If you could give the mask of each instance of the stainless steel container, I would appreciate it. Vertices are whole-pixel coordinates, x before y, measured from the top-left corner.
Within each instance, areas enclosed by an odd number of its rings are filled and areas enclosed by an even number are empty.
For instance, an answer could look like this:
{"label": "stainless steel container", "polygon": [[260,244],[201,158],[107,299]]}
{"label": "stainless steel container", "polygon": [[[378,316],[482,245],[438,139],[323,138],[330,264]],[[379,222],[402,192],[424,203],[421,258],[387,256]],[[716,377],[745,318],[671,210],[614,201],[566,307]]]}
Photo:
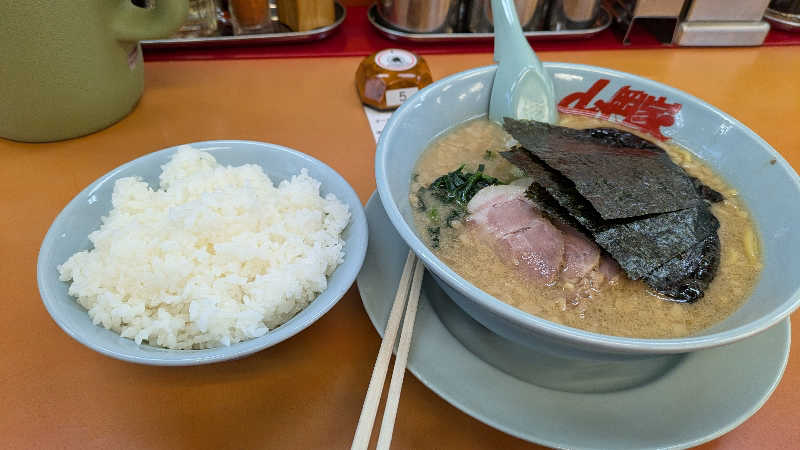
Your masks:
{"label": "stainless steel container", "polygon": [[[692,22],[697,21],[760,21],[763,16],[769,0],[693,0],[687,4],[688,9],[683,20]],[[800,6],[800,0],[795,1]]]}
{"label": "stainless steel container", "polygon": [[686,11],[674,33],[673,44],[684,46],[753,46],[762,44],[770,28],[768,23],[761,21],[769,0],[693,0],[684,6]]}
{"label": "stainless steel container", "polygon": [[770,21],[773,27],[789,31],[800,31],[800,0],[772,0],[769,5],[765,13],[765,18]]}
{"label": "stainless steel container", "polygon": [[558,31],[568,29],[581,29],[591,27],[595,22],[600,6],[600,0],[552,0],[548,21],[548,29]]}
{"label": "stainless steel container", "polygon": [[[545,29],[549,0],[514,0],[516,11],[523,30],[528,31],[540,30]],[[466,10],[465,19],[466,25],[464,31],[469,32],[478,33],[493,32],[493,19],[490,0],[471,0]]]}
{"label": "stainless steel container", "polygon": [[800,0],[772,0],[769,4],[769,8],[774,11],[789,15],[800,16]]}
{"label": "stainless steel container", "polygon": [[773,14],[777,14],[782,18],[798,25],[800,25],[800,0],[772,0],[769,4],[769,9]]}
{"label": "stainless steel container", "polygon": [[415,33],[447,32],[458,31],[463,0],[378,0],[377,7],[379,16],[387,25],[400,30]]}

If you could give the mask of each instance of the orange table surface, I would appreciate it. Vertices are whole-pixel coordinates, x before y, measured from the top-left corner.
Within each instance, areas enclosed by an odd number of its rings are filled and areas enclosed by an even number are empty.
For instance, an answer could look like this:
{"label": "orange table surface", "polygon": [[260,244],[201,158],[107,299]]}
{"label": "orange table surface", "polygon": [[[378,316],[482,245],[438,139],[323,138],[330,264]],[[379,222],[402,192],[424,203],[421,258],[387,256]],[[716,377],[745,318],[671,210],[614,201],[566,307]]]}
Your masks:
{"label": "orange table surface", "polygon": [[[68,337],[49,317],[38,295],[35,273],[37,252],[50,223],[69,200],[89,183],[120,164],[147,153],[177,144],[214,139],[250,139],[275,143],[300,150],[325,161],[348,180],[365,203],[374,188],[374,141],[352,83],[359,58],[327,58],[170,62],[146,63],[146,92],[133,113],[112,127],[82,138],[48,144],[24,144],[0,139],[0,293],[0,331],[0,448],[242,448],[349,448],[380,340],[365,314],[355,285],[329,313],[293,339],[241,360],[200,367],[165,368],[136,365],[101,356]],[[796,169],[800,169],[800,50],[789,48],[642,50],[543,53],[542,59],[598,65],[641,75],[684,90],[732,114],[777,149]],[[409,449],[532,448],[536,446],[493,429],[451,406],[410,375],[405,378],[394,434],[393,448]],[[793,448],[800,446],[800,421],[796,413],[800,400],[800,355],[792,352],[784,377],[771,398],[753,417],[731,432],[703,446],[710,449]],[[435,79],[472,67],[491,64],[491,54],[427,56]],[[792,335],[797,340],[800,327],[795,326]]]}

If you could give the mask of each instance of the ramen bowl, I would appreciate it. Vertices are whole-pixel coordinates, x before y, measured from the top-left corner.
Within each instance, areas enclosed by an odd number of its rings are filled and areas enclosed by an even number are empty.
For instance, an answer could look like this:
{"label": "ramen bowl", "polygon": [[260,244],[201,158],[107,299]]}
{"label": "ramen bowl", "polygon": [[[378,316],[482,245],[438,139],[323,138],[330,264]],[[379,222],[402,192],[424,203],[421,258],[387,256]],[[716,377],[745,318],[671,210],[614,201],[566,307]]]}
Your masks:
{"label": "ramen bowl", "polygon": [[[735,188],[749,208],[762,242],[763,270],[749,297],[732,315],[711,327],[689,337],[660,339],[628,338],[589,332],[562,325],[531,315],[501,301],[476,287],[446,265],[426,246],[415,229],[409,197],[411,174],[420,155],[434,138],[456,125],[487,114],[495,67],[483,67],[459,73],[434,83],[411,98],[395,112],[381,135],[376,154],[376,180],[381,201],[391,222],[401,237],[420,258],[444,292],[477,324],[521,350],[520,357],[524,356],[525,349],[576,359],[626,361],[677,355],[732,343],[763,331],[787,317],[800,303],[800,280],[789,273],[800,264],[800,237],[794,232],[800,217],[800,179],[783,158],[760,137],[730,116],[697,98],[670,87],[638,76],[602,68],[564,63],[549,63],[544,65],[552,77],[560,110],[612,120],[662,138],[668,138],[692,152]],[[490,359],[494,353],[488,346],[482,350],[476,346],[491,337],[476,338],[477,328],[453,326],[454,332],[473,351]],[[630,114],[619,101],[624,95],[647,99],[637,114]],[[503,348],[502,341],[489,347]]]}

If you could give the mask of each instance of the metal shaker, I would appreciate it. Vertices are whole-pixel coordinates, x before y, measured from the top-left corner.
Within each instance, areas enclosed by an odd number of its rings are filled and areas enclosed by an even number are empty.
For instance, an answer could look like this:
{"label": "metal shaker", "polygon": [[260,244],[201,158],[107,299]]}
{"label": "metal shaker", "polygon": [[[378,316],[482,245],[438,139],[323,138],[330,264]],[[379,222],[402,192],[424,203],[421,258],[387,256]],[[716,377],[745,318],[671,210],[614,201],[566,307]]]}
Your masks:
{"label": "metal shaker", "polygon": [[[523,29],[528,31],[545,29],[549,0],[514,0],[516,11]],[[484,33],[493,31],[493,19],[490,0],[470,0],[465,16],[465,32]]]}
{"label": "metal shaker", "polygon": [[406,32],[417,33],[449,32],[458,31],[460,11],[464,0],[378,0],[377,5],[378,14],[386,23],[392,27]]}
{"label": "metal shaker", "polygon": [[591,27],[595,22],[600,6],[600,0],[552,0],[550,10],[548,21],[548,29],[558,31],[568,29],[583,29]]}

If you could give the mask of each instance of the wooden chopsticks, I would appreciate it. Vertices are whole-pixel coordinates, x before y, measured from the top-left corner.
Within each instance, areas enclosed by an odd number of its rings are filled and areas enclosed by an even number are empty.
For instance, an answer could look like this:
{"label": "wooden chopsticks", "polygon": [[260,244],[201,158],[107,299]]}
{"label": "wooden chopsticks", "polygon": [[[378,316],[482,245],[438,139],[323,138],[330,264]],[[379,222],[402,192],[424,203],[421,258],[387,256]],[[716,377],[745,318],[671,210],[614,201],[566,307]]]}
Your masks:
{"label": "wooden chopsticks", "polygon": [[406,366],[424,271],[424,266],[410,249],[407,258],[390,313],[383,339],[381,343],[367,391],[351,448],[353,450],[366,450],[369,443],[395,341],[400,322],[403,317],[403,308],[408,298],[402,330],[396,356],[377,444],[377,450],[389,449]]}

